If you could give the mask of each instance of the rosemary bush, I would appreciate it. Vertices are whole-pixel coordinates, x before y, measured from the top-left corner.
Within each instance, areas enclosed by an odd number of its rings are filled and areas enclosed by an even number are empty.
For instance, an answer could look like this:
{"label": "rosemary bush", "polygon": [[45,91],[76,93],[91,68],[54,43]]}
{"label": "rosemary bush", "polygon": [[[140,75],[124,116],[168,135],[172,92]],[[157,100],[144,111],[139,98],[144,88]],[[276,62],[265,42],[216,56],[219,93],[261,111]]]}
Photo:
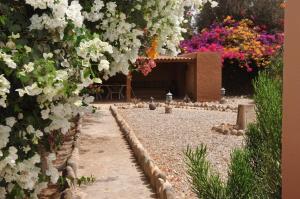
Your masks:
{"label": "rosemary bush", "polygon": [[245,145],[244,149],[236,149],[231,155],[231,160],[228,172],[228,179],[226,183],[222,182],[218,174],[213,171],[209,163],[206,159],[206,148],[203,144],[193,150],[189,146],[185,152],[185,158],[187,166],[187,172],[193,191],[197,194],[198,198],[205,199],[245,199],[260,198],[258,199],[270,198],[274,199],[281,198],[281,155],[282,109],[282,83],[281,78],[282,60],[279,55],[274,61],[270,71],[261,72],[258,77],[253,83],[255,90],[254,98],[256,105],[256,110],[257,122],[249,125],[246,132]]}

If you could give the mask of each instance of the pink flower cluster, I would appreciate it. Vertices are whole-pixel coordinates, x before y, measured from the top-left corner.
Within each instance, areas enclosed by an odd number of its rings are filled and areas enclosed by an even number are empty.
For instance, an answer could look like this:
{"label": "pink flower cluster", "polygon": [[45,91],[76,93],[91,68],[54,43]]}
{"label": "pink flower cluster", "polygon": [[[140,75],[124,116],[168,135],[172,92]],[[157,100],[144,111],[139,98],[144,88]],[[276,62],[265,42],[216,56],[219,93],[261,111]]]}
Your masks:
{"label": "pink flower cluster", "polygon": [[143,75],[146,76],[152,71],[152,69],[156,67],[156,64],[154,60],[153,59],[145,58],[140,57],[140,58],[137,59],[135,63],[136,68],[141,72],[142,72]]}
{"label": "pink flower cluster", "polygon": [[219,52],[222,56],[222,61],[235,59],[239,61],[239,66],[246,68],[250,72],[253,67],[262,67],[266,66],[270,63],[270,59],[283,45],[284,36],[283,33],[278,33],[272,34],[265,31],[262,27],[254,26],[252,20],[244,19],[238,22],[229,16],[221,23],[214,23],[209,27],[204,29],[199,33],[188,39],[181,42],[180,47],[184,53],[197,52]]}

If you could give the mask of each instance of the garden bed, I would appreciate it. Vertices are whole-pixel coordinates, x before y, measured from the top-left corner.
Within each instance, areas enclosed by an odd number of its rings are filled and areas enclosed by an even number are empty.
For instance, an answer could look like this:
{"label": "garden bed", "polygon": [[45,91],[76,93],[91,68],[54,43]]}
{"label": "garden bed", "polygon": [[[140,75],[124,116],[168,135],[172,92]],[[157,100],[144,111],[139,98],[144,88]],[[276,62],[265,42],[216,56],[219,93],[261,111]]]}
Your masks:
{"label": "garden bed", "polygon": [[183,109],[179,108],[173,109],[172,114],[165,114],[163,107],[158,107],[155,111],[151,111],[147,108],[139,108],[119,109],[120,113],[134,131],[136,135],[160,169],[167,175],[167,180],[171,182],[177,194],[181,198],[191,198],[195,197],[192,193],[188,183],[185,168],[183,152],[188,145],[195,147],[202,143],[206,144],[208,149],[208,159],[216,170],[220,173],[223,180],[227,178],[227,170],[230,157],[230,152],[235,148],[241,147],[243,142],[243,136],[224,135],[211,131],[212,126],[224,123],[229,123],[234,124],[236,121],[236,113],[230,112],[224,112],[195,109]]}

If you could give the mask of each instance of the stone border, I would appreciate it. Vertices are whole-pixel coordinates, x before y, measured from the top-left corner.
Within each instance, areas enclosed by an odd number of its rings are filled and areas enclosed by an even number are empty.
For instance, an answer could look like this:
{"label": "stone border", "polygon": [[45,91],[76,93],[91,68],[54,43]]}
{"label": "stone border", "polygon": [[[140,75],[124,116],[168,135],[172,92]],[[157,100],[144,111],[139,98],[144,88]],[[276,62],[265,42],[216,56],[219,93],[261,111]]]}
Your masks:
{"label": "stone border", "polygon": [[77,132],[74,138],[73,148],[72,153],[70,157],[67,161],[65,170],[64,171],[64,176],[68,178],[69,179],[73,180],[72,185],[72,186],[65,189],[62,194],[62,199],[66,199],[83,198],[78,195],[77,196],[76,187],[76,180],[78,176],[78,172],[79,152],[79,143],[82,125],[82,115],[79,119],[77,128]]}
{"label": "stone border", "polygon": [[204,110],[218,111],[223,112],[237,112],[237,107],[232,107],[234,106],[221,104],[218,102],[192,102],[188,103],[184,102],[171,102],[171,105],[174,105],[176,109],[177,108],[200,108]]}
{"label": "stone border", "polygon": [[133,151],[135,157],[140,166],[150,181],[150,183],[152,187],[155,191],[157,195],[160,199],[175,199],[175,195],[172,186],[168,181],[165,174],[161,171],[152,159],[148,153],[142,145],[136,136],[134,132],[118,112],[117,107],[113,106],[110,106],[110,110],[112,114],[116,120],[125,138]]}
{"label": "stone border", "polygon": [[[226,105],[215,102],[214,103],[210,102],[197,102],[193,103],[177,102],[171,102],[170,105],[171,105],[175,108],[190,109],[196,109],[198,108],[203,110],[207,110],[225,112],[232,112],[236,113],[238,110],[238,108],[230,105]],[[150,103],[144,102],[140,102],[136,104],[131,103],[117,104],[114,105],[118,107],[131,108],[147,108],[149,104]],[[159,107],[164,107],[165,105],[165,103],[158,102],[154,104],[158,105],[156,106]]]}

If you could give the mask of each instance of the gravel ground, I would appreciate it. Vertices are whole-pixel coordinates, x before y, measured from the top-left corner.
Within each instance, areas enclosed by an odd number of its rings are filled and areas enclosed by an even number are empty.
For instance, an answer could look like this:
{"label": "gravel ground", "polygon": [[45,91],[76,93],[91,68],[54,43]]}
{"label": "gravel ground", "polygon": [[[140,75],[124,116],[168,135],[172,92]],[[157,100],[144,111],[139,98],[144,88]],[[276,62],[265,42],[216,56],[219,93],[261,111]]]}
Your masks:
{"label": "gravel ground", "polygon": [[195,198],[194,194],[191,192],[185,171],[185,165],[183,161],[183,150],[189,145],[193,147],[197,146],[202,143],[207,144],[208,154],[208,159],[212,164],[214,169],[219,173],[224,181],[227,177],[227,171],[230,158],[230,152],[235,148],[241,147],[243,143],[243,136],[222,135],[210,130],[214,125],[218,125],[222,123],[229,123],[234,124],[236,121],[236,113],[230,112],[209,111],[198,109],[180,109],[174,108],[172,114],[164,114],[164,108],[160,107],[151,112],[148,108],[141,108],[119,109],[120,113],[133,129],[141,142],[162,171],[166,173],[168,179],[173,186],[177,194],[181,198]]}

